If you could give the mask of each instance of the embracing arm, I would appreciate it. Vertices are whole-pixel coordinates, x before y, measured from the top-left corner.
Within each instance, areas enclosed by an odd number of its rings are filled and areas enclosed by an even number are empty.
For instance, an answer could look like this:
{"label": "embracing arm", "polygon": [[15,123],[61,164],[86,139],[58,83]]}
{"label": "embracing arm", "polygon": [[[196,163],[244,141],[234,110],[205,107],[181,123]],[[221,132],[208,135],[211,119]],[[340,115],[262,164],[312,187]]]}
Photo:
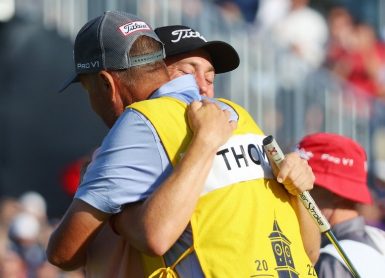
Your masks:
{"label": "embracing arm", "polygon": [[54,265],[65,270],[72,270],[81,267],[85,263],[87,244],[93,239],[97,232],[109,215],[98,210],[78,199],[74,199],[63,218],[50,237],[46,252],[47,254],[48,261]]}
{"label": "embracing arm", "polygon": [[320,230],[306,209],[298,198],[298,194],[307,190],[312,190],[315,179],[314,175],[306,160],[302,159],[296,152],[286,154],[284,159],[280,164],[280,169],[277,168],[273,162],[271,164],[278,181],[282,183],[291,195],[291,203],[296,213],[299,222],[301,235],[306,253],[313,264],[318,260],[321,240]]}
{"label": "embracing arm", "polygon": [[296,212],[297,216],[300,226],[300,230],[305,250],[309,258],[314,266],[317,261],[319,257],[320,253],[321,235],[319,228],[315,223],[313,219],[309,214],[309,213],[305,208],[302,203],[297,196],[292,196],[292,204]]}
{"label": "embracing arm", "polygon": [[119,233],[130,241],[132,245],[142,251],[151,255],[163,255],[174,243],[182,233],[188,224],[202,190],[218,148],[225,143],[232,133],[236,126],[236,122],[229,122],[230,115],[228,111],[222,111],[216,104],[205,102],[193,102],[189,107],[188,111],[189,123],[193,133],[193,137],[189,147],[183,158],[163,184],[144,202],[128,205],[121,214],[114,217],[114,227]]}

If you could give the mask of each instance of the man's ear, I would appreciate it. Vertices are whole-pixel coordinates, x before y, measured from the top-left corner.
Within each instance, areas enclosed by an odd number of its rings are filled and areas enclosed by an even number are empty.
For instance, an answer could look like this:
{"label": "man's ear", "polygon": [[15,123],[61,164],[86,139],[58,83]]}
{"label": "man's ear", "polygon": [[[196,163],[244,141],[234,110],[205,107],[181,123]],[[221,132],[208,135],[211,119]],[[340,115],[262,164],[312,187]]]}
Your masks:
{"label": "man's ear", "polygon": [[114,79],[112,75],[106,71],[105,72],[104,70],[99,72],[99,75],[102,88],[101,89],[106,92],[112,94],[114,94],[116,89]]}
{"label": "man's ear", "polygon": [[98,73],[100,77],[100,82],[102,82],[103,90],[108,96],[111,102],[115,105],[121,105],[121,99],[120,92],[121,92],[120,88],[121,82],[116,75],[114,75],[106,71],[102,71]]}

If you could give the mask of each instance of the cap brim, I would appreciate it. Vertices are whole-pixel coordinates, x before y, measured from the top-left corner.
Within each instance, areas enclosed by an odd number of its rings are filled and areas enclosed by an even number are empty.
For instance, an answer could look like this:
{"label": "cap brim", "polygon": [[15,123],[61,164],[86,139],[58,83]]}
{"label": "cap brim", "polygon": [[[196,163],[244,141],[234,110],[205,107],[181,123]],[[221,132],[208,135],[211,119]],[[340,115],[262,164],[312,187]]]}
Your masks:
{"label": "cap brim", "polygon": [[64,83],[58,91],[58,93],[60,93],[64,91],[67,87],[73,83],[79,82],[80,80],[78,74],[74,74],[74,75],[64,82]]}
{"label": "cap brim", "polygon": [[372,198],[368,186],[364,183],[343,178],[334,175],[314,172],[316,177],[315,184],[332,192],[337,195],[342,197],[359,203],[368,204],[372,204]]}
{"label": "cap brim", "polygon": [[216,73],[222,73],[231,71],[237,68],[240,64],[240,60],[238,54],[234,48],[230,45],[224,42],[220,41],[211,41],[204,44],[201,48],[205,49],[209,53],[211,57],[214,68]]}

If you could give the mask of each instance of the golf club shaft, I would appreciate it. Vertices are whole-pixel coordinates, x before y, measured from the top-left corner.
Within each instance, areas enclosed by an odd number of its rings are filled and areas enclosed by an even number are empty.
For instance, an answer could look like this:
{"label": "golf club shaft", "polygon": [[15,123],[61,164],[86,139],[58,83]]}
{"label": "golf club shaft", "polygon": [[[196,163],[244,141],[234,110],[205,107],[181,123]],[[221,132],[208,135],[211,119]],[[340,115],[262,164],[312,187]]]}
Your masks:
{"label": "golf club shaft", "polygon": [[[358,273],[354,267],[331,230],[331,226],[327,220],[323,215],[308,191],[305,191],[301,193],[300,192],[299,197],[302,203],[320,229],[320,232],[326,235],[329,240],[335,248],[344,261],[353,277],[359,278],[360,277]],[[284,160],[284,155],[282,151],[273,136],[269,135],[270,136],[265,137],[263,141],[264,148],[267,155],[276,165],[279,169],[280,163]]]}
{"label": "golf club shaft", "polygon": [[338,241],[334,235],[331,230],[327,230],[329,231],[325,231],[324,233],[335,248],[341,257],[344,261],[350,272],[353,276],[359,278],[360,276],[355,268],[342,248]]}

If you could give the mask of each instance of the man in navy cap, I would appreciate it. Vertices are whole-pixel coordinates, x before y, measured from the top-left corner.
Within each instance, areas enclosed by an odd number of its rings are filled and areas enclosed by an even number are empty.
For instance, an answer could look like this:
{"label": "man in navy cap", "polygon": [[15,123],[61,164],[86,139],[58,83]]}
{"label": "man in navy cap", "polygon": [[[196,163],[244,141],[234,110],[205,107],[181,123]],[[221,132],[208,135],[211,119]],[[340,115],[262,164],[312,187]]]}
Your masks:
{"label": "man in navy cap", "polygon": [[166,54],[165,62],[168,68],[169,74],[172,79],[185,74],[193,74],[198,84],[201,95],[208,97],[214,97],[214,80],[215,74],[225,73],[236,69],[240,63],[238,54],[234,48],[229,44],[223,41],[207,41],[205,37],[197,31],[187,26],[179,25],[171,25],[169,26],[159,27],[154,30],[164,45]]}

